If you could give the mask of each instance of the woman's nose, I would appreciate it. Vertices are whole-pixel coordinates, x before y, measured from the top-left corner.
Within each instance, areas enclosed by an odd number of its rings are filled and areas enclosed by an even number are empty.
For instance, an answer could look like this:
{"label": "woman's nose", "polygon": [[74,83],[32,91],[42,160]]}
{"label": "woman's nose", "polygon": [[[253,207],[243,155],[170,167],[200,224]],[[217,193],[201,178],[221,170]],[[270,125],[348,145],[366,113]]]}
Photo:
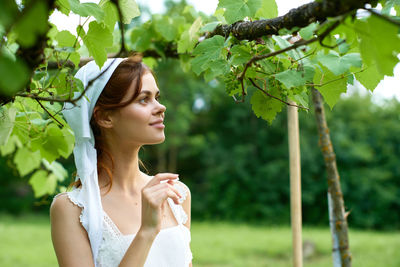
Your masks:
{"label": "woman's nose", "polygon": [[157,101],[157,113],[161,113],[165,112],[166,108],[165,106]]}

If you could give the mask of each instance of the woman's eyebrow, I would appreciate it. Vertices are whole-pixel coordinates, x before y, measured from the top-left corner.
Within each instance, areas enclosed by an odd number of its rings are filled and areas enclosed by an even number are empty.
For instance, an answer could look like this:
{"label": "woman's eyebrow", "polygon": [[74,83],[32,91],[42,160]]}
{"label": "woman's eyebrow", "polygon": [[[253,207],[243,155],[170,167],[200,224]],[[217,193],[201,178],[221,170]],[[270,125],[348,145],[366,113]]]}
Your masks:
{"label": "woman's eyebrow", "polygon": [[[142,94],[142,93],[147,95],[151,95],[152,93],[153,92],[146,90],[144,90],[139,93]],[[156,95],[159,95],[160,93],[160,91],[156,91]]]}

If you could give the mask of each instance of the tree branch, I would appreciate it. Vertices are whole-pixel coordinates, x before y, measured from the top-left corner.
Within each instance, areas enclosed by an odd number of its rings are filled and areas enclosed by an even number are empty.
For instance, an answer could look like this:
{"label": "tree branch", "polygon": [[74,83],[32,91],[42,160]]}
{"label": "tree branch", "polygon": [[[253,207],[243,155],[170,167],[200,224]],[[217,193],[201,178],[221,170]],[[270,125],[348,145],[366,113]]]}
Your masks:
{"label": "tree branch", "polygon": [[368,11],[373,15],[374,15],[391,23],[395,25],[400,27],[400,22],[393,19],[388,16],[386,16],[380,13],[373,9],[369,8],[363,8]]}
{"label": "tree branch", "polygon": [[326,21],[328,17],[336,17],[361,8],[364,8],[365,4],[376,4],[378,0],[322,0],[324,1],[306,4],[294,9],[292,9],[286,14],[276,18],[253,21],[243,21],[228,25],[218,25],[213,32],[207,33],[207,38],[217,35],[226,36],[232,35],[239,40],[254,40],[261,37],[271,35],[279,35],[279,31],[282,29],[291,29],[295,27],[301,28],[317,21],[322,22]]}
{"label": "tree branch", "polygon": [[310,109],[302,106],[300,106],[293,104],[292,104],[283,100],[268,93],[267,91],[263,89],[258,85],[254,82],[252,78],[249,78],[250,81],[255,87],[266,95],[279,101],[289,106],[293,106],[299,108],[307,110],[309,110]]}

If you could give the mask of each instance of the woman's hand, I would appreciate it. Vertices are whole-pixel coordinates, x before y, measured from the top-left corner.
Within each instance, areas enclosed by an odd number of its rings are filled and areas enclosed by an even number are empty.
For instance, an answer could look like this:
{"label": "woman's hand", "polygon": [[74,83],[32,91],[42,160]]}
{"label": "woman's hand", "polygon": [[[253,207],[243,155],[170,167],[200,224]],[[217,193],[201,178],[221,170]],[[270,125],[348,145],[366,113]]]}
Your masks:
{"label": "woman's hand", "polygon": [[161,230],[161,212],[163,204],[167,198],[171,198],[176,204],[179,204],[179,198],[183,197],[179,193],[177,189],[173,187],[174,181],[178,178],[178,174],[166,173],[159,173],[152,178],[146,185],[142,190],[142,215],[141,226],[140,230],[156,234]]}

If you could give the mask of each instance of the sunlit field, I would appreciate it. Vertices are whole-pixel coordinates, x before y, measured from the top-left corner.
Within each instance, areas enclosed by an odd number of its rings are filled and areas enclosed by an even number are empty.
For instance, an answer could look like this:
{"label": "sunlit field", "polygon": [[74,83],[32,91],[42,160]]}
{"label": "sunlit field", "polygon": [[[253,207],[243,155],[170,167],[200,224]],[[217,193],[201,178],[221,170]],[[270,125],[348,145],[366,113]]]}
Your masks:
{"label": "sunlit field", "polygon": [[[203,267],[238,266],[242,267],[271,266],[276,267],[291,266],[291,231],[289,227],[270,227],[250,226],[243,224],[199,222],[192,222],[192,249],[194,257],[193,266]],[[45,216],[36,216],[32,215],[19,217],[14,217],[6,215],[0,215],[0,266],[5,267],[29,266],[36,267],[56,266],[57,262],[51,245],[49,219]],[[350,230],[350,244],[353,255],[353,266],[368,267],[400,267],[400,255],[397,250],[400,246],[400,232],[381,232]],[[304,262],[304,266],[332,266],[330,251],[331,242],[329,228],[315,228],[305,227],[303,233],[303,240],[312,245],[311,254]]]}

